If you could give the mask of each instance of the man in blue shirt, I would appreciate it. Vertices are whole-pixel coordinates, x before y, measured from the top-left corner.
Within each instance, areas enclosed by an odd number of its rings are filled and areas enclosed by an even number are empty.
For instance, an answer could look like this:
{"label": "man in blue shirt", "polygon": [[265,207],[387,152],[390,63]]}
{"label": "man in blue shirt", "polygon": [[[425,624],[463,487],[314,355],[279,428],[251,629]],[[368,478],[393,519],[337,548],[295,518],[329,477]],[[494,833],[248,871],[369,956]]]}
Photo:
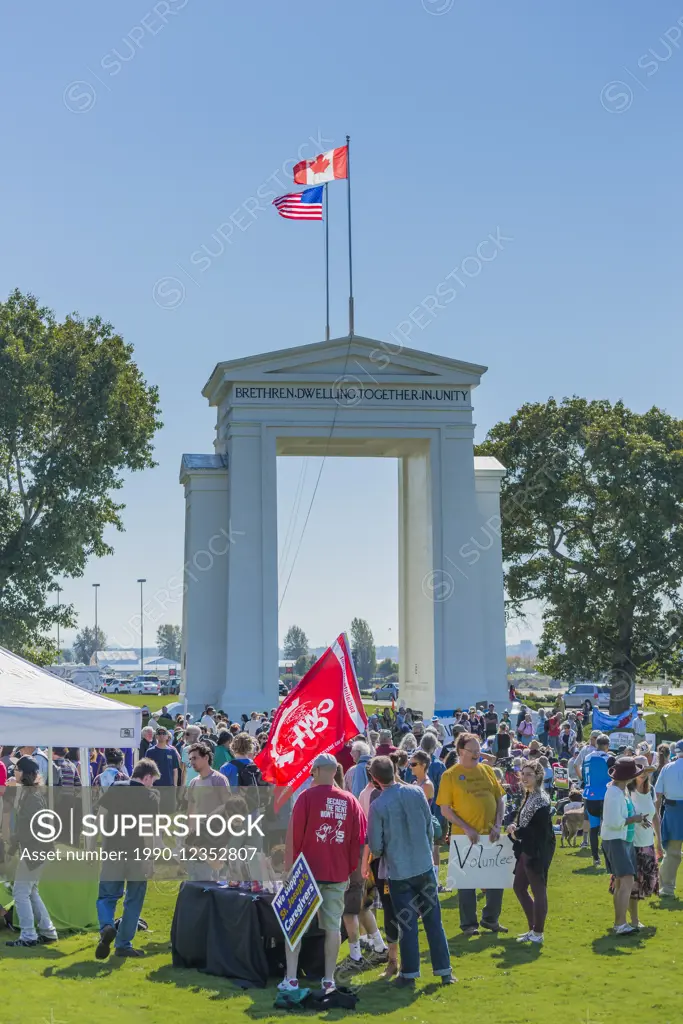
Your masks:
{"label": "man in blue shirt", "polygon": [[582,765],[583,795],[590,826],[590,844],[594,867],[600,867],[599,848],[599,835],[603,812],[603,806],[607,787],[612,781],[608,771],[616,762],[615,756],[610,753],[610,743],[608,735],[600,734],[595,741],[596,749],[590,752],[585,758]]}
{"label": "man in blue shirt", "polygon": [[252,758],[256,748],[256,744],[253,738],[246,733],[240,733],[233,740],[231,744],[231,751],[233,758],[230,762],[223,764],[220,771],[227,779],[230,786],[238,787],[239,786],[256,785],[260,779],[260,773]]}
{"label": "man in blue shirt", "polygon": [[171,745],[169,731],[164,727],[159,727],[156,733],[155,744],[149,747],[146,753],[146,758],[153,761],[159,770],[159,777],[154,783],[154,788],[159,788],[160,794],[160,808],[163,813],[171,813],[175,805],[175,795],[180,767],[180,760],[177,750]]}
{"label": "man in blue shirt", "polygon": [[441,910],[437,892],[437,880],[432,861],[433,825],[428,804],[419,786],[396,785],[393,764],[389,757],[376,757],[372,763],[372,776],[381,788],[381,795],[370,803],[366,844],[374,857],[384,857],[389,878],[389,888],[396,919],[400,926],[401,971],[394,985],[414,989],[416,979],[420,974],[420,960],[418,942],[418,917],[422,919],[428,943],[433,972],[447,985],[453,982],[449,950],[441,918]]}

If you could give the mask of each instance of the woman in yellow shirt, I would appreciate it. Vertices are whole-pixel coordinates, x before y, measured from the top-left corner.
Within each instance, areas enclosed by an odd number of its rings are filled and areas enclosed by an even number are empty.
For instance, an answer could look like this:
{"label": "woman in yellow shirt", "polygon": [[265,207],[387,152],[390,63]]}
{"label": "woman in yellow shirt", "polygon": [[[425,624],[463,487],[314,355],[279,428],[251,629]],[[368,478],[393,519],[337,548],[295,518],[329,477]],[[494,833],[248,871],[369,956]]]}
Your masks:
{"label": "woman in yellow shirt", "polygon": [[[472,844],[478,843],[481,835],[488,835],[494,843],[500,835],[505,803],[505,792],[491,766],[480,762],[481,752],[479,738],[470,732],[458,735],[456,746],[458,762],[441,776],[437,801],[445,818],[452,823],[452,833],[467,836]],[[476,890],[461,890],[459,895],[460,927],[466,936],[479,935],[479,924],[477,916]],[[499,922],[504,890],[490,890],[486,890],[486,902],[481,919],[481,926],[492,932],[508,932]]]}

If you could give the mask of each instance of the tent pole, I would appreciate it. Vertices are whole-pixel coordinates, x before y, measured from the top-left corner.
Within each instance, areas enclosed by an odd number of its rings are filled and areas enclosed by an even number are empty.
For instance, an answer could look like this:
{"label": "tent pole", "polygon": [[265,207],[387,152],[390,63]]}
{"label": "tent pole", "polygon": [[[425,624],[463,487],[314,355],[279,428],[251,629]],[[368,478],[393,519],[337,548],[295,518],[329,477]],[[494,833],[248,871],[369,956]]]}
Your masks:
{"label": "tent pole", "polygon": [[52,810],[54,809],[53,773],[53,750],[52,746],[47,746],[47,758],[48,764],[47,777],[45,780],[45,784],[47,787],[48,807]]}
{"label": "tent pole", "polygon": [[[92,813],[92,797],[90,773],[90,750],[86,747],[81,747],[79,756],[81,768],[81,808],[82,816]],[[86,837],[85,842],[86,849],[94,849],[95,845],[95,837]],[[80,845],[80,835],[74,837],[75,845]]]}

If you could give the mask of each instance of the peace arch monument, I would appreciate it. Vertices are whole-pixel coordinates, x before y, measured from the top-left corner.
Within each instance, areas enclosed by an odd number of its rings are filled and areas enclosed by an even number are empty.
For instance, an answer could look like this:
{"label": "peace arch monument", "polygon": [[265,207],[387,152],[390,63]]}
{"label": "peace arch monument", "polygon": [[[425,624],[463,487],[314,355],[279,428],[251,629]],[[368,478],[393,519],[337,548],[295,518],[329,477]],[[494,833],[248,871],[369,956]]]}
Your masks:
{"label": "peace arch monument", "polygon": [[[485,699],[504,704],[507,697],[499,491],[504,469],[495,459],[473,457],[472,393],[487,367],[409,349],[394,352],[381,341],[353,336],[218,363],[202,393],[218,411],[214,453],[183,455],[179,480],[185,489],[185,592],[183,612],[183,680],[190,708],[209,703],[234,715],[278,706],[278,573],[276,456],[389,457],[398,459],[400,698],[429,715]],[[347,556],[338,559],[339,575],[352,570]],[[312,598],[324,602],[324,592]],[[337,549],[330,543],[330,560]]]}

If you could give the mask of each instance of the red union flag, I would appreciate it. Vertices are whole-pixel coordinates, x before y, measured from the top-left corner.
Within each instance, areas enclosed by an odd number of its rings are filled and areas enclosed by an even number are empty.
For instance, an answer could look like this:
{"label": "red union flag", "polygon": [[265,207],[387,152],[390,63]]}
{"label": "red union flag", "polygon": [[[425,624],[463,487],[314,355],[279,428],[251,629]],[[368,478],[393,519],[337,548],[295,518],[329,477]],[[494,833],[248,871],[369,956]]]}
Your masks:
{"label": "red union flag", "polygon": [[342,633],[310,669],[282,703],[274,719],[266,746],[255,759],[265,780],[279,786],[296,790],[308,777],[313,760],[320,753],[338,751],[348,740],[365,731],[367,719],[362,703],[354,667],[346,636]]}

